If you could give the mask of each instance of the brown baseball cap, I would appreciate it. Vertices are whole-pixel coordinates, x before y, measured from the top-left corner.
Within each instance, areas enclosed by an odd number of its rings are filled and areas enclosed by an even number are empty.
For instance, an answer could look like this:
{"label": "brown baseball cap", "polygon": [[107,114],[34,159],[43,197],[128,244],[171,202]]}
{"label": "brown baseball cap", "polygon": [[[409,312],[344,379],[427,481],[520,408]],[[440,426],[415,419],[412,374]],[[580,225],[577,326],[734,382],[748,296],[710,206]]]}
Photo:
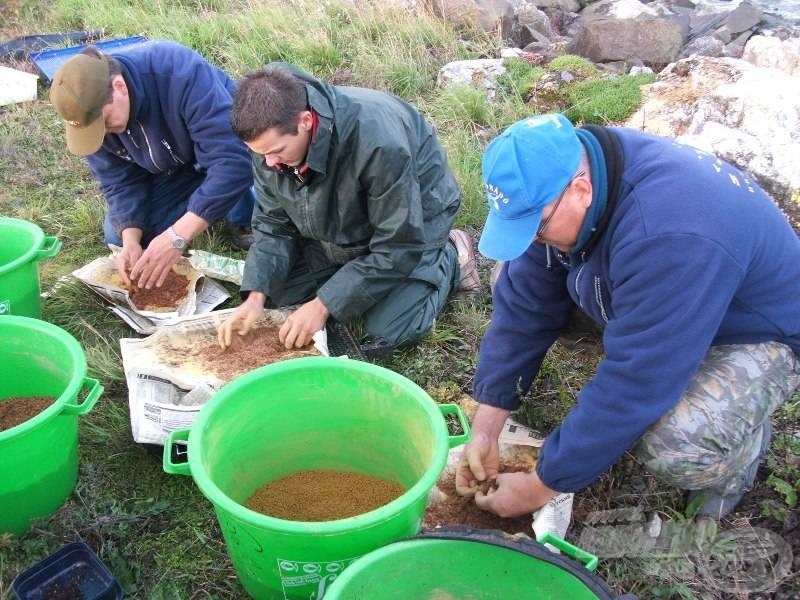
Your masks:
{"label": "brown baseball cap", "polygon": [[79,156],[94,154],[101,147],[105,133],[105,124],[102,111],[108,97],[109,83],[109,66],[106,57],[102,55],[78,54],[67,61],[58,69],[51,84],[50,99],[56,111],[66,122],[66,140],[69,151]]}

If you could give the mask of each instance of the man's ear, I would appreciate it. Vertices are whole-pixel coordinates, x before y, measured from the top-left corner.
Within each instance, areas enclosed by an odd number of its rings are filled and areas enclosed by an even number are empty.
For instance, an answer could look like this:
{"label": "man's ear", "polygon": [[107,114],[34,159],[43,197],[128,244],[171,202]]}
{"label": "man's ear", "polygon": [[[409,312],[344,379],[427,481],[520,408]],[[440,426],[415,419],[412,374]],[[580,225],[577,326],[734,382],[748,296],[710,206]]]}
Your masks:
{"label": "man's ear", "polygon": [[304,132],[311,131],[313,124],[313,113],[309,110],[304,110],[299,113],[298,122],[298,132]]}
{"label": "man's ear", "polygon": [[592,193],[593,189],[589,175],[584,175],[575,179],[572,184],[574,190],[578,197],[580,203],[587,209],[592,204]]}
{"label": "man's ear", "polygon": [[122,75],[117,74],[119,75],[115,75],[112,81],[112,88],[117,91],[127,96],[128,92],[127,86]]}

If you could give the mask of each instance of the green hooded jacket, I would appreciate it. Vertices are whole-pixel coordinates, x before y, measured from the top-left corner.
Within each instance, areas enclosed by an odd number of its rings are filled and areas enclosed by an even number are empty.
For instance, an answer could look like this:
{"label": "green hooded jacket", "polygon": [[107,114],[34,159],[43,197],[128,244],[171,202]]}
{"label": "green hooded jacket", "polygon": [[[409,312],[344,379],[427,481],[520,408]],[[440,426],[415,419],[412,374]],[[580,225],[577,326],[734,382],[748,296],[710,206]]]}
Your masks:
{"label": "green hooded jacket", "polygon": [[306,158],[308,169],[302,183],[293,175],[266,165],[264,157],[253,153],[254,177],[257,201],[253,216],[254,242],[247,256],[241,292],[257,290],[272,298],[280,295],[295,261],[303,255],[311,272],[335,265],[342,265],[319,289],[317,295],[336,319],[345,321],[360,315],[389,294],[397,284],[409,277],[437,284],[442,276],[443,249],[460,203],[460,191],[432,127],[413,107],[397,97],[375,90],[331,85],[287,64],[278,64],[306,82],[309,108],[318,115],[318,125]]}

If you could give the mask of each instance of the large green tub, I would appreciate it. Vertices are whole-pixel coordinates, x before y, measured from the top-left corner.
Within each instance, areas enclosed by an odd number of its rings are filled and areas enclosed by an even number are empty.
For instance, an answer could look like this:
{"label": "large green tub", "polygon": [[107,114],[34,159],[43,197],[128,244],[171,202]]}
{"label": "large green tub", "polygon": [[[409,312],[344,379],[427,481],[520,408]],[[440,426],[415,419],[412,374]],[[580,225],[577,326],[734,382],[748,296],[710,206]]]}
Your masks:
{"label": "large green tub", "polygon": [[[164,468],[169,473],[191,474],[199,488],[214,506],[235,569],[246,591],[257,599],[296,599],[321,598],[330,582],[356,558],[386,544],[419,532],[427,496],[442,472],[450,448],[468,440],[469,430],[464,415],[456,405],[437,405],[420,387],[397,373],[369,363],[337,358],[313,357],[285,361],[263,367],[233,380],[221,389],[200,412],[191,429],[173,432],[165,444]],[[378,509],[350,518],[324,522],[300,522],[278,519],[249,510],[243,505],[256,489],[275,479],[307,469],[356,472],[395,481],[408,490],[402,496]],[[450,436],[443,414],[458,414],[464,434]],[[188,463],[180,464],[174,455],[187,439]]]}
{"label": "large green tub", "polygon": [[76,484],[78,471],[78,415],[90,412],[103,390],[99,382],[86,376],[86,360],[82,348],[72,336],[54,325],[32,318],[16,316],[4,316],[0,321],[0,400],[17,397],[49,396],[56,398],[54,403],[34,417],[14,427],[0,432],[0,533],[20,534],[28,529],[32,519],[48,516],[62,505]]}

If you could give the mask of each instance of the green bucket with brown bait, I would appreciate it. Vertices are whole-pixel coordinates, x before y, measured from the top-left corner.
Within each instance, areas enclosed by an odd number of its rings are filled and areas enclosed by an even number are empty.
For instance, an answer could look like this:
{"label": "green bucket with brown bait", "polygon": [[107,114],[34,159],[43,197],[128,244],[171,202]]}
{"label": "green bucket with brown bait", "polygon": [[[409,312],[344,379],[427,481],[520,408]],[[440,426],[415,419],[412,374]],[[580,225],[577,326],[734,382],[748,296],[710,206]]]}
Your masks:
{"label": "green bucket with brown bait", "polygon": [[[165,443],[164,470],[170,473],[190,475],[214,507],[236,572],[246,591],[256,599],[297,599],[320,598],[343,569],[359,557],[386,544],[418,533],[428,494],[444,468],[449,449],[469,440],[469,426],[457,405],[438,405],[419,386],[395,372],[366,362],[338,358],[312,357],[284,361],[259,368],[228,383],[203,407],[191,428],[173,432]],[[256,489],[271,481],[303,471],[336,471],[357,473],[399,483],[407,491],[384,506],[353,517],[321,522],[304,522],[279,519],[250,510],[243,505]],[[444,416],[457,415],[464,433],[450,436]],[[184,451],[189,461],[179,462]]]}
{"label": "green bucket with brown bait", "polygon": [[[560,548],[562,555],[552,553],[541,543],[527,538],[515,538],[498,531],[477,530],[464,527],[435,529],[415,538],[391,543],[362,557],[346,568],[328,588],[324,600],[508,600],[610,600],[618,598],[602,580],[591,572],[596,567],[597,558],[554,536],[540,540]],[[623,598],[635,600],[632,595]]]}
{"label": "green bucket with brown bait", "polygon": [[103,391],[99,382],[86,376],[87,367],[84,353],[79,343],[63,329],[41,320],[18,316],[0,317],[0,402],[13,398],[52,397],[54,402],[30,419],[0,432],[0,533],[21,534],[29,528],[31,520],[48,516],[63,504],[76,484],[78,472],[78,416],[89,412]]}
{"label": "green bucket with brown bait", "polygon": [[37,318],[41,318],[40,287],[38,262],[56,255],[61,247],[61,243],[55,236],[45,236],[39,226],[24,220],[0,216],[0,316],[9,314]]}

